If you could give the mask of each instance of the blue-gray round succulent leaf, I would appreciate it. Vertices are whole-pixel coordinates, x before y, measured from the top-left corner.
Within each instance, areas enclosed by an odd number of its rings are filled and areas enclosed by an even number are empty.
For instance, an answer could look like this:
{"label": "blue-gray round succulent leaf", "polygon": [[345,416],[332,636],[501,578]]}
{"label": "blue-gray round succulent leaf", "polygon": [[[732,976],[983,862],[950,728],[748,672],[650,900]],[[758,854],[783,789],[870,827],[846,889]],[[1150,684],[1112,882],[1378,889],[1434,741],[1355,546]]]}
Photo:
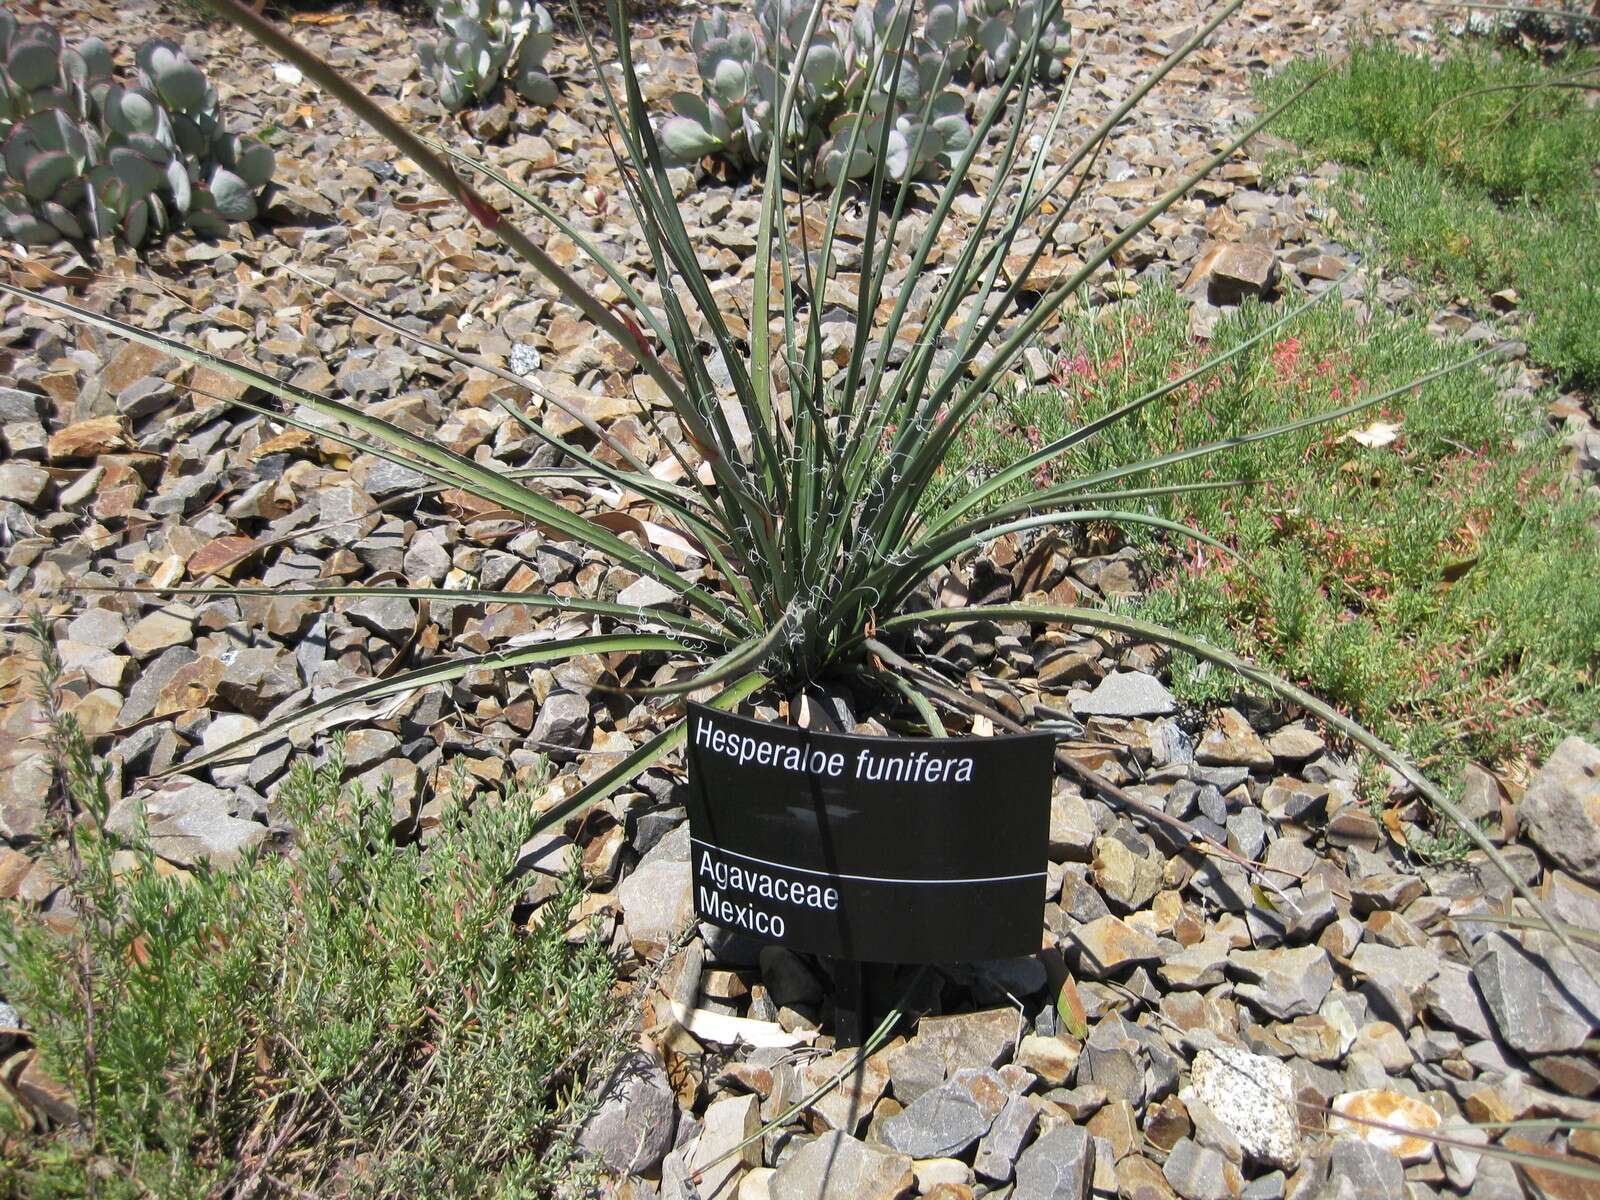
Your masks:
{"label": "blue-gray round succulent leaf", "polygon": [[687,116],[673,115],[662,122],[659,131],[660,140],[670,157],[679,162],[694,162],[706,155],[716,152],[723,144],[708,127]]}
{"label": "blue-gray round succulent leaf", "polygon": [[1007,54],[1007,48],[1014,36],[1014,31],[1010,20],[1004,16],[992,17],[981,25],[977,33],[977,43],[991,58],[997,60],[1003,54]]}
{"label": "blue-gray round succulent leaf", "polygon": [[194,64],[185,59],[167,66],[155,79],[158,93],[171,108],[180,112],[192,112],[204,108],[207,98],[207,87],[204,75]]}
{"label": "blue-gray round succulent leaf", "polygon": [[64,235],[52,223],[31,213],[7,213],[0,220],[0,226],[7,240],[26,245],[47,245],[60,239]]}
{"label": "blue-gray round succulent leaf", "polygon": [[954,0],[943,0],[932,5],[927,11],[924,26],[924,36],[937,45],[948,49],[965,33],[965,22],[960,4]]}
{"label": "blue-gray round succulent leaf", "polygon": [[188,225],[199,235],[205,237],[222,237],[228,232],[229,222],[217,212],[213,195],[205,188],[195,188],[188,216]]}
{"label": "blue-gray round succulent leaf", "polygon": [[111,51],[105,42],[96,37],[88,37],[78,42],[72,52],[75,59],[74,68],[81,68],[83,80],[100,79],[109,77],[113,69],[113,59]]}
{"label": "blue-gray round succulent leaf", "polygon": [[690,40],[693,51],[698,56],[713,39],[725,37],[727,33],[727,25],[726,12],[717,8],[708,15],[697,16],[692,24]]}
{"label": "blue-gray round succulent leaf", "polygon": [[437,79],[440,102],[450,111],[458,111],[466,106],[469,100],[468,92],[460,77],[446,69],[440,73]]}
{"label": "blue-gray round succulent leaf", "polygon": [[766,157],[768,142],[768,130],[771,106],[764,101],[746,107],[740,114],[741,127],[744,138],[746,153],[752,161],[761,161]]}
{"label": "blue-gray round succulent leaf", "polygon": [[50,109],[32,115],[19,124],[13,132],[13,138],[19,133],[37,148],[47,150],[63,150],[82,158],[86,150],[86,140],[77,125],[66,113],[59,109]]}
{"label": "blue-gray round succulent leaf", "polygon": [[218,216],[233,221],[246,221],[254,219],[257,213],[255,194],[246,181],[227,169],[219,166],[212,173],[209,183],[209,188]]}
{"label": "blue-gray round succulent leaf", "polygon": [[132,148],[126,147],[116,147],[110,151],[109,162],[131,197],[143,197],[155,191],[165,181],[166,175],[163,165],[159,165]]}
{"label": "blue-gray round succulent leaf", "polygon": [[748,94],[751,82],[751,73],[748,64],[730,55],[717,58],[712,62],[710,73],[705,76],[709,89],[719,102],[725,105],[737,104],[745,100]]}
{"label": "blue-gray round succulent leaf", "polygon": [[518,73],[542,70],[544,60],[554,46],[554,37],[552,33],[541,31],[536,31],[528,34],[523,40],[516,59]]}
{"label": "blue-gray round succulent leaf", "polygon": [[873,150],[868,146],[868,131],[864,129],[853,154],[849,153],[849,132],[845,131],[838,133],[822,146],[818,154],[818,173],[822,181],[830,185],[837,184],[841,176],[851,179],[863,178],[871,174],[874,162]]}
{"label": "blue-gray round succulent leaf", "polygon": [[59,87],[49,87],[38,89],[30,93],[19,88],[10,82],[3,69],[0,69],[0,131],[8,131],[13,124],[30,114],[47,108],[74,109],[69,92]]}
{"label": "blue-gray round succulent leaf", "polygon": [[173,209],[180,214],[187,212],[192,202],[192,183],[187,165],[183,160],[175,158],[168,162],[164,174]]}
{"label": "blue-gray round succulent leaf", "polygon": [[271,147],[257,137],[246,135],[237,138],[232,170],[252,188],[258,191],[270,182],[275,171],[275,154]]}
{"label": "blue-gray round succulent leaf", "polygon": [[141,46],[136,54],[136,60],[148,83],[169,106],[180,111],[191,111],[204,106],[207,90],[204,75],[176,44],[166,39],[156,39]]}
{"label": "blue-gray round succulent leaf", "polygon": [[161,138],[146,134],[135,133],[117,140],[119,145],[132,150],[158,166],[163,166],[175,157],[171,146]]}
{"label": "blue-gray round succulent leaf", "polygon": [[908,176],[911,166],[912,148],[905,131],[898,126],[890,130],[886,148],[885,168],[888,178],[895,182],[900,182]]}
{"label": "blue-gray round succulent leaf", "polygon": [[118,191],[120,187],[115,178],[115,174],[107,164],[102,163],[91,167],[83,178],[85,192],[75,210],[82,213],[88,230],[96,238],[109,236],[114,233],[121,214],[111,208],[112,193]]}
{"label": "blue-gray round succulent leaf", "polygon": [[60,185],[52,198],[56,202],[75,211],[85,204],[90,191],[86,174],[80,173],[69,178]]}
{"label": "blue-gray round succulent leaf", "polygon": [[686,118],[710,133],[717,141],[726,141],[731,134],[729,123],[720,108],[707,102],[702,96],[687,92],[677,92],[670,97],[669,104],[677,115]]}
{"label": "blue-gray round succulent leaf", "polygon": [[818,40],[808,49],[801,68],[802,77],[815,96],[827,96],[842,88],[844,72],[843,58],[837,46],[830,40]]}
{"label": "blue-gray round succulent leaf", "polygon": [[930,113],[930,125],[939,134],[943,144],[943,154],[947,157],[965,148],[971,142],[972,130],[966,118],[964,97],[958,92],[949,89],[936,97]]}
{"label": "blue-gray round succulent leaf", "polygon": [[83,239],[87,232],[83,223],[74,212],[65,206],[54,201],[45,201],[40,208],[40,213],[60,234],[75,240]]}
{"label": "blue-gray round succulent leaf", "polygon": [[879,22],[878,14],[884,5],[883,0],[862,0],[856,6],[851,18],[852,43],[860,55],[869,55],[876,43]]}
{"label": "blue-gray round succulent leaf", "polygon": [[66,150],[41,150],[30,157],[24,167],[22,181],[24,193],[30,200],[41,202],[54,196],[60,186],[79,173],[79,163]]}
{"label": "blue-gray round succulent leaf", "polygon": [[166,133],[173,146],[186,158],[202,160],[214,155],[214,139],[204,126],[184,114],[175,114],[171,118]]}
{"label": "blue-gray round succulent leaf", "polygon": [[129,245],[140,246],[151,233],[151,198],[134,200],[123,214],[121,221],[121,230],[123,238]]}
{"label": "blue-gray round succulent leaf", "polygon": [[520,71],[514,81],[515,91],[532,104],[547,107],[555,103],[559,96],[559,90],[551,76],[542,70],[537,68]]}
{"label": "blue-gray round succulent leaf", "polygon": [[162,126],[160,105],[156,95],[144,89],[113,85],[104,98],[103,111],[107,126],[115,133],[126,135],[134,133],[157,134]]}
{"label": "blue-gray round succulent leaf", "polygon": [[36,32],[16,41],[11,47],[6,59],[6,72],[16,85],[26,91],[55,86],[61,79],[61,47],[58,40],[52,41]]}

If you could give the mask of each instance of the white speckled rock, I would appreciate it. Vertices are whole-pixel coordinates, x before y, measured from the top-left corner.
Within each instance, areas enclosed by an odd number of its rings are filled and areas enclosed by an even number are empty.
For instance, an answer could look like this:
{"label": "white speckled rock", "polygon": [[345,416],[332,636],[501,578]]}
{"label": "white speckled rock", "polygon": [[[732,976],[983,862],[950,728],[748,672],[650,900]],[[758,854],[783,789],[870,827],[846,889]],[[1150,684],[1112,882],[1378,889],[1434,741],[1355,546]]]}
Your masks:
{"label": "white speckled rock", "polygon": [[1200,1050],[1193,1061],[1190,1087],[1184,1089],[1184,1099],[1191,1095],[1211,1108],[1236,1137],[1246,1155],[1258,1161],[1292,1171],[1302,1156],[1291,1069],[1281,1061],[1226,1046],[1213,1050]]}

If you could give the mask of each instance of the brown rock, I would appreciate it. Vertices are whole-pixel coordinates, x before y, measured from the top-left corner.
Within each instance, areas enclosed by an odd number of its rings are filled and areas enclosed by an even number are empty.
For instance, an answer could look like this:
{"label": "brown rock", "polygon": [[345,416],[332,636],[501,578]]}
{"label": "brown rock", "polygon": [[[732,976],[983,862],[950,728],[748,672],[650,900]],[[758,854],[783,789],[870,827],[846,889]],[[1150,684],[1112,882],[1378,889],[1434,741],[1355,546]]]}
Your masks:
{"label": "brown rock", "polygon": [[1161,955],[1160,946],[1156,941],[1114,916],[1106,915],[1071,931],[1069,935],[1082,949],[1082,969],[1097,978],[1104,978],[1136,963],[1156,961]]}
{"label": "brown rock", "polygon": [[1155,1164],[1140,1156],[1129,1156],[1116,1163],[1117,1193],[1119,1200],[1177,1200],[1177,1196],[1159,1168]]}
{"label": "brown rock", "polygon": [[932,1051],[943,1064],[946,1076],[962,1069],[996,1067],[1011,1057],[1019,1035],[1017,1012],[1011,1009],[991,1010],[924,1018],[918,1029],[917,1044]]}
{"label": "brown rock", "polygon": [[1518,820],[1529,839],[1557,864],[1588,885],[1600,887],[1600,749],[1573,735],[1559,744],[1528,788],[1516,810]]}
{"label": "brown rock", "polygon": [[171,646],[188,644],[193,638],[193,624],[191,618],[163,610],[148,614],[133,625],[126,635],[125,644],[130,653],[141,660],[147,659]]}
{"label": "brown rock", "polygon": [[1581,1128],[1570,1131],[1568,1140],[1569,1150],[1594,1160],[1600,1161],[1600,1129],[1588,1128]]}
{"label": "brown rock", "polygon": [[1094,841],[1091,875],[1096,886],[1121,912],[1143,908],[1161,887],[1163,861],[1158,857],[1145,857],[1135,853],[1115,837],[1101,837]]}
{"label": "brown rock", "polygon": [[76,1123],[78,1115],[69,1090],[44,1072],[37,1062],[35,1051],[27,1051],[19,1066],[14,1058],[4,1065],[8,1085],[24,1103],[58,1126],[67,1126]]}
{"label": "brown rock", "polygon": [[1324,739],[1316,732],[1303,726],[1291,725],[1275,730],[1267,740],[1268,748],[1277,759],[1290,763],[1300,763],[1319,756],[1325,749]]}
{"label": "brown rock", "polygon": [[1276,284],[1279,272],[1276,256],[1266,247],[1248,243],[1213,243],[1201,253],[1182,288],[1186,292],[1203,284],[1207,300],[1214,305],[1236,305],[1247,297],[1265,295]]}
{"label": "brown rock", "polygon": [[[1547,1200],[1592,1200],[1594,1185],[1592,1180],[1581,1178],[1558,1170],[1519,1163],[1519,1169],[1525,1173],[1536,1194]],[[1556,1154],[1548,1147],[1516,1134],[1508,1134],[1500,1140],[1500,1145],[1508,1149],[1533,1154],[1550,1155],[1558,1161],[1568,1156]]]}
{"label": "brown rock", "polygon": [[1164,1152],[1170,1151],[1177,1142],[1191,1133],[1192,1125],[1188,1112],[1182,1100],[1175,1096],[1169,1096],[1159,1104],[1147,1110],[1144,1129],[1147,1140]]}
{"label": "brown rock", "polygon": [[1387,1150],[1406,1163],[1418,1163],[1433,1157],[1433,1141],[1403,1130],[1437,1131],[1442,1123],[1439,1113],[1421,1100],[1388,1089],[1368,1089],[1337,1096],[1331,1104],[1335,1114],[1328,1119],[1328,1130],[1331,1135],[1352,1137]]}
{"label": "brown rock", "polygon": [[0,900],[9,900],[15,898],[23,880],[32,866],[32,861],[28,856],[10,848],[0,848]]}
{"label": "brown rock", "polygon": [[1267,770],[1275,764],[1273,754],[1266,744],[1237,710],[1226,707],[1218,713],[1213,726],[1203,737],[1195,757],[1202,763],[1212,765],[1248,766],[1252,769]]}
{"label": "brown rock", "polygon": [[1534,1071],[1547,1081],[1559,1092],[1565,1095],[1589,1097],[1600,1091],[1600,1065],[1590,1057],[1579,1054],[1546,1055],[1530,1061]]}
{"label": "brown rock", "polygon": [[37,744],[30,742],[11,743],[11,734],[0,734],[0,838],[23,839],[34,837],[44,825],[53,773],[51,763],[45,754],[37,752]]}
{"label": "brown rock", "polygon": [[116,350],[101,372],[100,382],[108,393],[115,395],[143,377],[159,375],[176,361],[159,349],[136,342],[123,342]]}
{"label": "brown rock", "polygon": [[190,578],[197,580],[205,576],[213,575],[224,580],[231,579],[235,571],[257,547],[253,538],[235,535],[214,539],[189,556],[186,566]]}
{"label": "brown rock", "polygon": [[114,416],[105,416],[83,420],[68,426],[50,436],[47,447],[48,456],[54,461],[89,458],[130,448],[121,418]]}
{"label": "brown rock", "polygon": [[226,666],[216,657],[207,654],[177,668],[171,677],[161,688],[152,712],[155,717],[189,713],[207,707],[215,695],[226,670]]}
{"label": "brown rock", "polygon": [[13,502],[26,507],[36,507],[49,488],[51,480],[49,473],[42,468],[23,462],[0,463],[0,500]]}
{"label": "brown rock", "polygon": [[1085,1126],[1092,1136],[1106,1138],[1111,1144],[1114,1158],[1119,1161],[1131,1153],[1138,1144],[1140,1136],[1132,1107],[1126,1100],[1113,1100],[1098,1110],[1088,1121]]}
{"label": "brown rock", "polygon": [[1035,1074],[1048,1086],[1063,1086],[1072,1075],[1081,1052],[1081,1046],[1073,1039],[1029,1034],[1020,1041],[1014,1061]]}
{"label": "brown rock", "polygon": [[[859,1069],[851,1071],[819,1101],[811,1109],[817,1131],[832,1129],[854,1134],[870,1115],[889,1084],[887,1053],[880,1052],[868,1058]],[[819,1088],[855,1061],[856,1051],[847,1049],[809,1062],[800,1071],[803,1094],[808,1094]]]}

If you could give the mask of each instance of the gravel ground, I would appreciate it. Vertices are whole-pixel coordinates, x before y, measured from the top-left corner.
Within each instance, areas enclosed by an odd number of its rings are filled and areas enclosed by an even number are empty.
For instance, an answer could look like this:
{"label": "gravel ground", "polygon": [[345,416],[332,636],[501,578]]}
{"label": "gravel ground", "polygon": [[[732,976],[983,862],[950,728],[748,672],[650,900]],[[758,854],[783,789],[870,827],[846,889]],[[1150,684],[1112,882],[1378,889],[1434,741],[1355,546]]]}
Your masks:
{"label": "gravel ground", "polygon": [[[926,1017],[819,1107],[700,1180],[700,1196],[1184,1196],[1517,1196],[1522,1185],[1496,1159],[1385,1135],[1357,1117],[1404,1125],[1594,1112],[1600,1068],[1586,1042],[1600,1026],[1600,995],[1556,944],[1461,918],[1514,907],[1508,887],[1480,856],[1419,873],[1358,798],[1354,766],[1293,711],[1176,712],[1156,647],[977,624],[932,649],[1029,713],[1068,713],[1085,729],[1055,790],[1042,954],[933,972],[913,998]],[[547,795],[564,796],[664,725],[672,706],[604,689],[658,669],[626,655],[464,680],[278,737],[245,761],[153,782],[153,774],[374,674],[572,632],[582,624],[510,608],[376,596],[333,604],[271,595],[188,604],[66,592],[66,584],[384,582],[554,591],[650,604],[635,576],[464,497],[422,493],[420,475],[232,407],[242,385],[7,300],[0,338],[0,525],[12,635],[0,649],[0,896],[63,911],[43,828],[49,785],[20,614],[46,610],[69,672],[67,700],[110,764],[120,814],[143,802],[159,852],[180,870],[291,838],[272,802],[292,753],[321,753],[333,724],[347,725],[350,776],[393,786],[395,830],[426,842],[457,771],[478,788],[537,778],[546,751],[562,768]],[[275,128],[279,186],[265,220],[213,243],[173,237],[141,259],[111,248],[89,265],[63,247],[8,261],[12,277],[354,401],[500,469],[539,463],[537,446],[493,401],[498,390],[565,432],[576,425],[544,400],[416,349],[328,293],[325,286],[539,383],[647,457],[677,428],[628,362],[405,162],[281,63],[177,8],[140,3],[41,6],[70,36],[97,33],[128,59],[127,29],[175,37],[207,71],[240,129]],[[595,885],[587,905],[626,964],[676,955],[645,1021],[650,1046],[585,1135],[632,1195],[695,1195],[688,1178],[844,1063],[831,1049],[831,981],[817,963],[703,930],[691,939],[686,832],[676,776],[664,768],[528,850],[537,904],[569,856],[580,855]],[[1078,263],[1253,114],[1251,77],[1291,58],[1338,50],[1361,31],[1423,42],[1434,14],[1422,5],[1296,3],[1252,4],[1159,89],[1101,156],[1087,202],[1034,272],[1041,287]],[[625,266],[644,264],[604,140],[605,108],[569,35],[552,56],[563,98],[548,112],[511,104],[450,118],[415,70],[419,17],[344,4],[297,19],[296,32],[413,124],[489,161],[565,213]],[[1184,286],[1197,338],[1241,296],[1326,289],[1360,259],[1318,223],[1327,170],[1264,186],[1265,137],[1131,243],[1087,299],[1100,304],[1166,277]],[[1466,763],[1466,801],[1564,920],[1600,926],[1600,752],[1572,738],[1520,797]],[[1204,4],[1172,2],[1074,9],[1080,96],[1068,126],[1085,132],[1202,19]],[[1142,585],[1131,550],[1089,556],[1003,539],[940,581],[945,595],[1130,595]],[[720,299],[744,312],[758,203],[751,183],[682,170],[673,179]],[[651,9],[633,28],[651,99],[692,85],[689,5]],[[1128,797],[1192,823],[1269,870],[1291,901],[1276,913],[1253,902],[1246,873],[1129,816]],[[756,1050],[680,1026],[672,1000],[709,1015],[773,1021],[790,1045]],[[1344,281],[1344,302],[1379,320],[1415,291],[1372,265]],[[1074,1037],[1053,1000],[1075,982],[1090,1032]],[[559,498],[583,512],[615,511],[616,497],[574,485]],[[1441,335],[1491,336],[1469,311],[1438,318]],[[827,299],[850,321],[857,292],[846,267]],[[938,259],[914,288],[914,322],[946,269]],[[577,247],[531,219],[554,258],[577,264]],[[667,541],[657,547],[689,571],[703,565]],[[1402,823],[1423,814],[1397,794]]]}

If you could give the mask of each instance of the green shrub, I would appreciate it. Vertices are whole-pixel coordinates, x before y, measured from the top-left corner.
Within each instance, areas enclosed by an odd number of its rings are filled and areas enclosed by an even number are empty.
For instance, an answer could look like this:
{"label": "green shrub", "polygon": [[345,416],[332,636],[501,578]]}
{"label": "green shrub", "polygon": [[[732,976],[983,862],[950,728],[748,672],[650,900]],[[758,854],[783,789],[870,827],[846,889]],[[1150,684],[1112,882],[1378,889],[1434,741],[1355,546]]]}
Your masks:
{"label": "green shrub", "polygon": [[79,922],[68,933],[10,903],[0,907],[7,998],[19,1009],[46,1075],[63,1084],[81,1119],[49,1134],[34,1133],[13,1108],[0,1194],[31,1197],[214,1196],[269,1178],[308,1192],[382,1196],[528,1196],[581,1174],[571,1141],[588,1067],[609,1052],[617,1018],[609,960],[595,940],[568,941],[569,920],[583,889],[575,872],[524,928],[513,916],[520,890],[510,872],[534,813],[525,793],[448,810],[428,850],[391,841],[388,798],[341,788],[338,753],[322,767],[298,762],[276,801],[296,832],[291,849],[248,857],[233,871],[176,872],[156,858],[141,830],[124,845],[103,830],[108,805],[100,767],[68,716],[56,725],[74,806],[86,816],[58,858]]}
{"label": "green shrub", "polygon": [[[1338,160],[1357,165],[1376,165],[1392,154],[1435,166],[1455,183],[1469,185],[1502,202],[1522,198],[1543,202],[1589,186],[1585,166],[1600,157],[1600,122],[1579,90],[1548,85],[1590,63],[1587,53],[1555,68],[1517,55],[1464,46],[1436,61],[1381,41],[1355,48],[1344,63],[1282,121],[1276,132]],[[1262,86],[1263,100],[1270,103],[1289,95],[1329,67],[1325,59],[1294,63]]]}

